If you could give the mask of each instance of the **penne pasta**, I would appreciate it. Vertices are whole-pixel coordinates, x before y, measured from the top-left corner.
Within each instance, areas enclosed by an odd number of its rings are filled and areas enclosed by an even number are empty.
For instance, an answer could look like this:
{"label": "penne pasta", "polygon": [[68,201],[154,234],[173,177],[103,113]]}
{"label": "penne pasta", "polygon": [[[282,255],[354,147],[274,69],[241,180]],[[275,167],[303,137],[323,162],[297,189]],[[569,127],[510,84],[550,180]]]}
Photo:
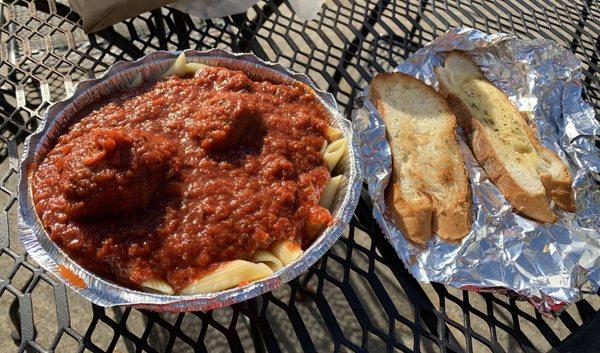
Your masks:
{"label": "penne pasta", "polygon": [[282,240],[277,242],[273,245],[270,250],[281,262],[285,266],[297,259],[304,253],[300,246],[295,242],[288,240]]}
{"label": "penne pasta", "polygon": [[[73,128],[53,150],[66,158],[44,160],[44,169],[36,169],[34,196],[40,199],[46,196],[66,192],[54,183],[42,181],[68,179],[91,187],[90,192],[56,205],[40,206],[36,209],[53,213],[46,223],[51,227],[58,222],[77,226],[76,232],[60,232],[61,237],[75,236],[84,239],[108,239],[115,250],[115,258],[108,258],[101,252],[81,254],[76,244],[66,244],[64,248],[76,261],[97,263],[98,272],[118,284],[149,293],[168,295],[187,295],[218,292],[261,280],[278,283],[273,274],[301,258],[305,249],[329,226],[339,221],[328,210],[340,197],[337,191],[344,177],[335,175],[347,166],[349,141],[342,130],[326,125],[330,118],[319,97],[304,83],[276,79],[272,82],[258,71],[246,73],[224,67],[212,68],[202,62],[220,64],[213,59],[181,52],[159,60],[156,67],[129,67],[124,82],[119,82],[119,92],[103,99],[118,100],[119,104],[99,105],[93,114],[81,113],[87,120],[73,123]],[[108,141],[110,148],[127,148],[128,156],[141,161],[138,165],[123,165],[124,182],[119,173],[108,175],[96,167],[110,157],[88,147],[99,139]],[[164,217],[169,231],[156,231],[153,224],[147,227],[144,219],[130,219],[133,211]],[[130,241],[120,235],[122,231],[147,237],[148,241],[139,245],[139,251],[132,253]],[[63,166],[69,157],[84,160],[85,173],[76,173]],[[194,185],[193,190],[178,200],[167,198],[178,185]],[[230,81],[244,89],[243,96],[233,95],[219,83]],[[133,126],[129,118],[141,110],[151,112],[150,116],[141,117],[145,126]],[[168,203],[146,202],[149,194],[164,195]],[[138,260],[141,252],[152,253],[152,262]],[[252,120],[254,111],[275,112]],[[223,224],[240,226],[226,227],[227,234],[218,238]],[[125,273],[113,272],[115,264],[127,269]],[[252,155],[248,163],[240,163],[240,156]],[[302,101],[281,99],[288,96],[295,97],[300,93]],[[169,116],[168,125],[153,117]],[[190,166],[189,172],[179,173],[180,165]],[[117,196],[114,190],[115,183],[123,184]],[[170,115],[174,106],[185,113]],[[206,234],[206,237],[190,237],[189,234]],[[152,184],[140,192],[140,184]],[[275,202],[265,202],[265,197],[276,198]],[[189,143],[190,134],[197,138],[194,143]],[[191,218],[188,210],[199,210]],[[318,141],[322,141],[319,154],[316,150]],[[260,124],[258,129],[250,128],[249,124]],[[282,116],[297,117],[283,121]],[[143,158],[149,153],[157,158]],[[243,247],[237,243],[243,237]],[[259,249],[252,254],[248,249]],[[192,253],[196,256],[181,256]]]}
{"label": "penne pasta", "polygon": [[324,155],[326,149],[328,144],[327,140],[324,140],[321,148],[320,151],[321,154]]}
{"label": "penne pasta", "polygon": [[170,75],[175,75],[182,76],[188,74],[192,74],[199,70],[209,67],[210,66],[200,63],[196,63],[192,62],[187,64],[185,55],[182,52],[168,70],[164,73],[163,77]]}
{"label": "penne pasta", "polygon": [[329,170],[332,171],[335,167],[341,158],[347,151],[347,138],[342,138],[327,145],[323,154],[323,157],[327,165]]}
{"label": "penne pasta", "polygon": [[328,126],[325,132],[325,133],[327,140],[331,142],[334,141],[338,140],[341,136],[342,134],[342,130],[337,129],[330,126]]}
{"label": "penne pasta", "polygon": [[274,255],[270,252],[266,250],[256,250],[251,259],[254,262],[258,262],[266,264],[271,270],[276,271],[282,268],[283,266],[282,262]]}
{"label": "penne pasta", "polygon": [[142,84],[143,82],[142,72],[138,72],[132,81],[131,80],[130,87],[132,88],[136,87]]}
{"label": "penne pasta", "polygon": [[321,223],[307,222],[306,230],[308,238],[312,239],[316,238],[317,235],[326,227],[326,223]]}
{"label": "penne pasta", "polygon": [[165,77],[171,75],[180,75],[185,74],[186,62],[185,54],[181,53],[174,62],[169,68],[163,75],[163,77]]}
{"label": "penne pasta", "polygon": [[322,194],[319,202],[321,206],[330,209],[334,203],[336,195],[340,185],[343,178],[342,174],[329,179]]}
{"label": "penne pasta", "polygon": [[186,74],[192,74],[199,70],[201,70],[210,67],[210,66],[204,64],[198,63],[188,63],[184,66],[183,71]]}
{"label": "penne pasta", "polygon": [[194,282],[179,292],[179,294],[186,295],[216,292],[235,287],[245,282],[249,282],[265,278],[273,274],[273,272],[265,263],[255,263],[243,260],[235,260],[224,263],[215,270]]}
{"label": "penne pasta", "polygon": [[146,281],[142,285],[142,287],[148,291],[153,293],[174,295],[174,291],[173,289],[168,283],[163,280],[159,279],[154,279]]}

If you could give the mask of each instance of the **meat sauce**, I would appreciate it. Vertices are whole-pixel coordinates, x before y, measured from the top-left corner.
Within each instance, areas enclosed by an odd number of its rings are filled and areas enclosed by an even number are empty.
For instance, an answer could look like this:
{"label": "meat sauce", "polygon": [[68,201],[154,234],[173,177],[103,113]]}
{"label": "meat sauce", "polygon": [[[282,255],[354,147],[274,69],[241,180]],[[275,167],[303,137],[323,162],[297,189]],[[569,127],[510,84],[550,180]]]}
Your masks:
{"label": "meat sauce", "polygon": [[126,286],[137,288],[148,279],[164,279],[176,290],[180,290],[217,262],[250,257],[257,249],[268,248],[276,241],[285,239],[296,240],[305,248],[314,240],[307,230],[309,223],[329,223],[332,215],[317,203],[330,176],[320,152],[327,123],[327,113],[312,92],[303,86],[252,80],[242,72],[217,67],[200,70],[194,75],[181,78],[173,76],[126,91],[81,113],[33,173],[31,182],[36,210],[51,239],[80,264],[94,273]]}

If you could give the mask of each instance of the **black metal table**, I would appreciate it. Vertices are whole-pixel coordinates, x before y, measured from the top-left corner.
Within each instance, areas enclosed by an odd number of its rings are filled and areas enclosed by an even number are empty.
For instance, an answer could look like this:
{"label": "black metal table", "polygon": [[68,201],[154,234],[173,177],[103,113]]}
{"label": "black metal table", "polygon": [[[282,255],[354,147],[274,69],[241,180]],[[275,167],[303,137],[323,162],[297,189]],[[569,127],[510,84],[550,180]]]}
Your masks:
{"label": "black metal table", "polygon": [[63,3],[54,0],[2,2],[1,3],[0,40],[0,204],[4,207],[0,220],[0,352],[72,352],[76,351],[107,352],[219,352],[224,351],[267,352],[325,351],[344,352],[520,352],[549,351],[572,352],[598,351],[597,331],[600,326],[597,296],[573,305],[556,321],[544,319],[527,304],[502,296],[464,292],[438,285],[420,285],[408,274],[372,219],[368,203],[362,199],[346,235],[309,271],[281,288],[256,299],[215,311],[178,314],[160,314],[123,308],[105,309],[88,304],[29,259],[18,242],[16,211],[16,189],[18,157],[25,137],[35,130],[48,103],[65,97],[77,81],[99,75],[117,60],[132,60],[155,50],[217,47],[235,51],[249,51],[265,59],[280,62],[311,77],[320,87],[333,93],[349,117],[355,95],[376,72],[389,70],[401,60],[449,28],[464,25],[492,32],[513,32],[525,38],[550,38],[573,51],[584,62],[585,98],[598,111],[600,104],[599,52],[600,6],[597,1],[514,1],[510,2],[448,1],[330,0],[316,19],[305,24],[292,19],[289,5],[281,1],[261,2],[244,14],[204,22],[169,8],[152,11],[90,36],[83,35],[80,18]]}

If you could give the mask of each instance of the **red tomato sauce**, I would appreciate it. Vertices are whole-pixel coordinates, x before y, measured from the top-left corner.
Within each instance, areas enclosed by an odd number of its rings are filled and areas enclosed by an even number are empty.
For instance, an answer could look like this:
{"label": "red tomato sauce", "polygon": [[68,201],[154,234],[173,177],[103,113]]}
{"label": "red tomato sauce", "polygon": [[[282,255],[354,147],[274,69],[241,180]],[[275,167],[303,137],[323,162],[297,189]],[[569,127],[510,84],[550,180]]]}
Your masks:
{"label": "red tomato sauce", "polygon": [[123,285],[135,288],[148,279],[163,278],[176,290],[182,289],[212,265],[220,261],[250,257],[257,249],[268,248],[276,241],[284,239],[298,240],[304,248],[314,241],[307,231],[308,222],[329,222],[332,215],[317,203],[330,176],[320,152],[327,123],[327,113],[308,87],[252,80],[242,72],[219,68],[209,68],[183,78],[173,76],[129,90],[94,105],[82,113],[33,172],[31,180],[36,210],[51,239],[80,264],[94,273]]}
{"label": "red tomato sauce", "polygon": [[58,271],[61,276],[74,286],[81,289],[87,288],[85,282],[82,278],[78,276],[72,271],[68,268],[63,265],[59,265],[61,266],[58,266]]}

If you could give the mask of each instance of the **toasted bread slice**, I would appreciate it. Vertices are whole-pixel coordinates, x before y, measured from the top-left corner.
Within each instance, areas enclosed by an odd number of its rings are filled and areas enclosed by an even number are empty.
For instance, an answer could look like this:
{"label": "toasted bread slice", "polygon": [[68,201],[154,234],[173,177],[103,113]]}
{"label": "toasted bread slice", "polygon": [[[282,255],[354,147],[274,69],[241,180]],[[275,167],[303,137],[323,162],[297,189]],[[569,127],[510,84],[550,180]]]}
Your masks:
{"label": "toasted bread slice", "polygon": [[386,191],[386,202],[390,208],[396,223],[409,240],[423,245],[435,233],[446,240],[458,240],[465,236],[470,230],[472,223],[470,187],[462,156],[457,143],[455,131],[456,119],[443,97],[431,87],[412,77],[401,73],[387,73],[376,76],[371,83],[371,98],[386,124],[388,141],[391,148],[393,160],[393,175]]}
{"label": "toasted bread slice", "polygon": [[507,95],[487,80],[478,66],[463,52],[453,51],[447,56],[444,67],[437,67],[435,71],[440,85],[440,92],[445,96],[456,115],[459,123],[467,135],[468,142],[475,156],[488,175],[515,209],[524,215],[539,221],[552,223],[557,221],[557,217],[551,208],[550,200],[554,200],[559,207],[571,212],[575,210],[573,191],[571,186],[572,179],[566,166],[555,153],[542,146],[535,136],[535,131],[528,121],[509,100]]}

